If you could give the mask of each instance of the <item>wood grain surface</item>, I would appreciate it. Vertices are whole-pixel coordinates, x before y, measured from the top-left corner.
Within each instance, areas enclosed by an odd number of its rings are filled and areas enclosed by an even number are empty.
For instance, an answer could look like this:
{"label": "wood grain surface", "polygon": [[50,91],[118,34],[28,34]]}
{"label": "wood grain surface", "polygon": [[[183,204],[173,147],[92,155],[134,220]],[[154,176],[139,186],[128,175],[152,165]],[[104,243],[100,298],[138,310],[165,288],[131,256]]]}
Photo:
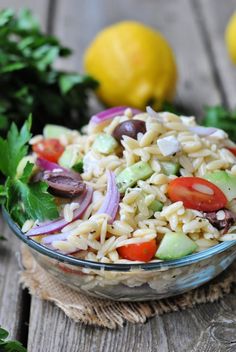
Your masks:
{"label": "wood grain surface", "polygon": [[[190,113],[201,116],[203,106],[223,102],[231,107],[236,107],[236,68],[229,62],[224,43],[224,30],[230,14],[236,9],[236,0],[120,0],[76,0],[26,1],[0,0],[0,8],[11,5],[18,7],[29,4],[39,15],[45,27],[60,37],[63,42],[74,49],[74,56],[65,67],[73,70],[82,69],[83,52],[98,30],[117,21],[131,19],[138,20],[161,30],[173,47],[176,55],[179,72],[179,79],[177,99]],[[28,336],[28,352],[128,352],[132,350],[136,352],[236,352],[236,291],[216,303],[210,303],[182,312],[175,312],[151,319],[145,324],[127,324],[116,331],[77,324],[71,321],[57,308],[51,304],[33,297],[31,301]],[[27,311],[30,302],[17,283],[17,265],[14,253],[19,243],[15,241],[3,245],[1,252],[0,281],[0,323],[9,328],[13,336],[21,337],[20,331],[23,325],[23,311]],[[6,231],[2,224],[2,233]],[[3,251],[6,245],[7,251]]]}
{"label": "wood grain surface", "polygon": [[0,216],[0,232],[6,240],[0,242],[0,324],[10,332],[12,336],[20,339],[27,340],[25,335],[27,332],[27,328],[25,324],[28,322],[28,315],[29,309],[26,307],[30,300],[26,293],[22,289],[19,283],[18,271],[19,269],[17,262],[19,258],[19,249],[20,243],[10,232],[7,225]]}

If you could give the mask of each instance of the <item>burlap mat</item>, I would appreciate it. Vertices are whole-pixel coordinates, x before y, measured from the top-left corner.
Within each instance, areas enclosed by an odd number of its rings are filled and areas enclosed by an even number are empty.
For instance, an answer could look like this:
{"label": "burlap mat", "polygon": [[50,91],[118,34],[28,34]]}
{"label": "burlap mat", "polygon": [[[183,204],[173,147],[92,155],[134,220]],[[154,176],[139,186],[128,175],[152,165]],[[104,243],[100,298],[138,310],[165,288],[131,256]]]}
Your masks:
{"label": "burlap mat", "polygon": [[47,300],[52,302],[62,309],[67,316],[77,322],[82,322],[86,324],[95,325],[112,329],[122,326],[126,321],[133,323],[143,323],[149,318],[153,316],[194,307],[195,305],[208,302],[213,302],[221,298],[225,294],[229,293],[236,282],[236,262],[228,269],[215,279],[209,283],[201,287],[184,294],[172,298],[155,301],[131,303],[132,302],[117,302],[106,300],[98,299],[81,294],[65,286],[49,274],[38,265],[27,248],[23,246],[22,251],[22,262],[25,269],[21,273],[21,281],[24,287],[28,288],[30,293],[44,300]]}

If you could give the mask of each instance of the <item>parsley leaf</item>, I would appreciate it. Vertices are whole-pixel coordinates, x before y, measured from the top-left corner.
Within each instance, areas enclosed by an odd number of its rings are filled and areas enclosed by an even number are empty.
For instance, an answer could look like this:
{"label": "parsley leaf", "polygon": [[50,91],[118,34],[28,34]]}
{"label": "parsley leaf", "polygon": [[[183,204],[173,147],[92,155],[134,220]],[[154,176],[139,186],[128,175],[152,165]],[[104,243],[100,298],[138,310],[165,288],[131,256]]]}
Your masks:
{"label": "parsley leaf", "polygon": [[8,9],[0,11],[0,89],[1,93],[0,100],[0,134],[5,135],[11,122],[14,121],[17,125],[21,125],[25,115],[26,116],[32,111],[34,118],[34,132],[40,132],[46,123],[62,124],[76,128],[80,127],[88,121],[88,93],[93,90],[98,86],[98,82],[91,77],[75,72],[69,72],[60,70],[56,68],[55,64],[58,58],[63,59],[71,55],[71,50],[61,44],[57,37],[43,33],[38,22],[29,9],[23,9],[18,12]]}
{"label": "parsley leaf", "polygon": [[5,140],[0,137],[0,169],[5,176],[9,176],[13,177],[15,176],[17,167],[21,159],[27,154],[28,148],[26,144],[31,138],[30,128],[32,119],[30,117],[23,126],[19,132],[14,122],[11,126],[9,131],[7,135],[7,139]]}
{"label": "parsley leaf", "polygon": [[31,183],[30,179],[32,175],[34,165],[28,161],[21,176],[17,176],[17,167],[21,159],[26,156],[28,149],[27,143],[31,137],[30,129],[31,125],[31,116],[25,123],[19,132],[15,124],[12,124],[6,139],[0,138],[0,169],[4,175],[8,176],[4,186],[0,186],[0,201],[5,204],[6,208],[14,220],[21,226],[28,218],[41,221],[57,218],[59,216],[54,197],[47,192],[48,186],[45,182],[39,182]]}
{"label": "parsley leaf", "polygon": [[9,334],[6,330],[0,327],[0,351],[3,352],[27,352],[27,351],[20,342],[19,342],[15,340],[5,340],[8,338]]}
{"label": "parsley leaf", "polygon": [[47,192],[48,186],[45,182],[40,182],[29,184],[24,183],[23,181],[26,176],[24,170],[24,177],[20,179],[15,181],[14,187],[15,187],[24,205],[25,211],[28,217],[33,219],[41,221],[49,219],[53,219],[59,216],[54,200],[54,197]]}

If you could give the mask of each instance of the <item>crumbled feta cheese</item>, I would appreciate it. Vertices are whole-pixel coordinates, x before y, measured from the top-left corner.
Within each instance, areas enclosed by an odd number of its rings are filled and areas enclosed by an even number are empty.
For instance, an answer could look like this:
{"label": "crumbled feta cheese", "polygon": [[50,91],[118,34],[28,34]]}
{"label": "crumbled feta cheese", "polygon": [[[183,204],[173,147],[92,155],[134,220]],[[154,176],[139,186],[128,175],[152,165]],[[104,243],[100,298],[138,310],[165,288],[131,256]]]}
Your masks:
{"label": "crumbled feta cheese", "polygon": [[98,161],[99,161],[94,155],[92,151],[90,151],[84,156],[83,161],[83,168],[86,173],[91,171],[92,172],[98,172],[99,170]]}
{"label": "crumbled feta cheese", "polygon": [[173,136],[168,136],[157,140],[157,144],[159,148],[161,153],[165,156],[169,156],[174,154],[179,151],[180,151],[180,144],[178,140]]}

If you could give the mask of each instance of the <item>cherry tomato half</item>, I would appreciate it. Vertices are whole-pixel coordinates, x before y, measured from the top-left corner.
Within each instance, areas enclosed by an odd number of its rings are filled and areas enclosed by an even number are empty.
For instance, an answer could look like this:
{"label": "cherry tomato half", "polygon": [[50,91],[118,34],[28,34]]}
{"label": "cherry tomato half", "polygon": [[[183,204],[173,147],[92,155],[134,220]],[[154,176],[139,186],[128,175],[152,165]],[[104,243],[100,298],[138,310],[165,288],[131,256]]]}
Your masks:
{"label": "cherry tomato half", "polygon": [[235,148],[233,147],[227,147],[227,148],[230,152],[236,156],[236,146]]}
{"label": "cherry tomato half", "polygon": [[204,179],[197,177],[179,177],[170,182],[168,186],[168,196],[172,202],[183,201],[184,206],[187,208],[203,211],[209,212],[218,210],[224,207],[227,203],[227,199],[223,192],[216,186],[212,183]]}
{"label": "cherry tomato half", "polygon": [[155,239],[152,240],[148,242],[133,244],[127,245],[120,247],[117,249],[120,256],[124,259],[130,260],[133,261],[140,261],[147,262],[151,260],[154,256],[157,250],[157,244]]}
{"label": "cherry tomato half", "polygon": [[57,162],[60,157],[64,151],[64,146],[60,143],[58,139],[46,139],[44,140],[39,142],[33,145],[33,151],[39,156],[49,161],[53,162]]}

